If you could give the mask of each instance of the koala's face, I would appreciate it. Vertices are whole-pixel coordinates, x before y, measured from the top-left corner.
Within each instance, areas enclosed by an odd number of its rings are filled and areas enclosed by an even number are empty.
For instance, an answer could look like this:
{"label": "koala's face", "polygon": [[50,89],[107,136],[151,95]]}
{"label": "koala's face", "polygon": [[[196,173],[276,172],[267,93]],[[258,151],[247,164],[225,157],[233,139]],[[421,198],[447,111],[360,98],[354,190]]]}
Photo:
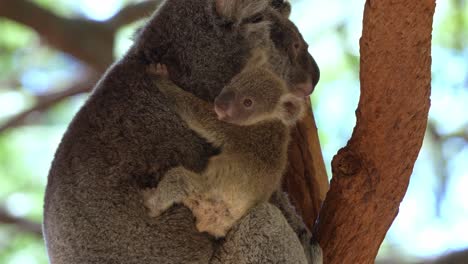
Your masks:
{"label": "koala's face", "polygon": [[273,71],[280,75],[286,82],[290,90],[295,93],[298,88],[302,94],[304,91],[308,96],[313,90],[319,81],[320,75],[320,71],[315,61],[309,53],[307,44],[295,25],[289,19],[290,5],[284,1],[279,0],[277,1],[273,0],[273,4],[278,12],[270,12],[267,19],[271,21],[270,39],[272,40],[273,46],[269,55],[269,61]]}
{"label": "koala's face", "polygon": [[250,125],[277,117],[278,104],[280,104],[280,100],[283,95],[288,92],[285,82],[263,67],[259,68],[248,69],[235,76],[228,85],[224,87],[220,94],[215,98],[214,108],[220,120],[237,125]]}
{"label": "koala's face", "polygon": [[285,81],[290,91],[294,93],[299,90],[309,96],[319,81],[320,73],[317,64],[308,51],[308,45],[305,41],[295,25],[289,19],[291,8],[290,4],[286,1],[282,0],[269,0],[270,4],[265,8],[256,13],[252,13],[252,17],[243,21],[243,25],[240,30],[240,33],[246,41],[251,51],[255,49],[260,48],[267,51],[270,69]]}
{"label": "koala's face", "polygon": [[[295,94],[310,95],[319,81],[320,73],[318,66],[308,51],[308,45],[305,41],[295,25],[289,19],[291,8],[289,2],[282,0],[260,0],[256,1],[246,0],[235,0],[232,2],[268,2],[268,4],[260,6],[256,9],[249,7],[250,13],[246,18],[238,20],[241,22],[233,27],[245,42],[250,52],[259,48],[265,50],[268,57],[269,67],[274,73],[285,81],[289,91]],[[249,12],[242,12],[241,13],[246,14]]]}

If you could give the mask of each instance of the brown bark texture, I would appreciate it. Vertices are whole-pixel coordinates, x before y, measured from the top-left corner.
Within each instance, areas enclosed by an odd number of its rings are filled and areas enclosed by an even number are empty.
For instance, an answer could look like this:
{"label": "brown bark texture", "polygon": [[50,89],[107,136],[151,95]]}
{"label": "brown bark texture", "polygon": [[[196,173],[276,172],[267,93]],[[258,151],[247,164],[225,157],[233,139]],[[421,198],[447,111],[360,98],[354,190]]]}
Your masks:
{"label": "brown bark texture", "polygon": [[306,225],[311,229],[314,223],[317,218],[326,193],[328,189],[328,179],[321,151],[317,130],[313,113],[311,107],[306,115],[296,126],[292,131],[292,141],[289,148],[289,165],[283,181],[283,188],[289,195],[291,202],[302,217]]}
{"label": "brown bark texture", "polygon": [[373,263],[381,243],[387,231],[398,212],[399,205],[405,195],[414,164],[422,144],[428,116],[431,75],[431,37],[435,0],[408,1],[404,0],[381,1],[369,0],[365,4],[363,32],[360,42],[361,48],[361,98],[356,113],[357,123],[352,136],[346,147],[340,150],[333,160],[332,165],[333,176],[330,188],[323,205],[316,228],[316,234],[320,244],[324,251],[324,263]]}

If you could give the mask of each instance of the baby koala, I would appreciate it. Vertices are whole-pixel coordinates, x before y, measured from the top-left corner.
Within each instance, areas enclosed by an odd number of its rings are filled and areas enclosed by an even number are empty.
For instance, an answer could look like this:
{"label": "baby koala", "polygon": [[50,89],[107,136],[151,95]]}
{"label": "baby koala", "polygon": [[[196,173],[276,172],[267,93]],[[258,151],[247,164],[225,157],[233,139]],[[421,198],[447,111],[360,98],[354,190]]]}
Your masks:
{"label": "baby koala", "polygon": [[150,216],[157,217],[175,203],[182,203],[192,211],[196,219],[196,227],[201,232],[206,232],[218,238],[224,237],[231,227],[255,205],[268,201],[273,192],[279,188],[287,162],[287,151],[290,138],[290,126],[301,118],[305,109],[304,98],[310,91],[298,89],[290,92],[284,81],[268,69],[265,53],[256,51],[243,70],[231,80],[215,100],[214,106],[181,89],[168,79],[167,71],[164,65],[158,65],[151,70],[157,75],[157,87],[173,102],[173,108],[189,127],[212,144],[221,149],[221,153],[211,158],[205,170],[198,174],[179,166],[169,170],[156,188],[144,191],[145,206],[150,209]]}

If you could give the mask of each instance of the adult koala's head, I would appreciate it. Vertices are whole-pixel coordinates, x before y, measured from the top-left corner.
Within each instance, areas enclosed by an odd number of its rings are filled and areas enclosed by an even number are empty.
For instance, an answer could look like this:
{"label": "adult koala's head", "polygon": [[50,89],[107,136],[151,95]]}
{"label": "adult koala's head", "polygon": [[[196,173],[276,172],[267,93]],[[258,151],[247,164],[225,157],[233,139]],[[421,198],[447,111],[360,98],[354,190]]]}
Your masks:
{"label": "adult koala's head", "polygon": [[295,26],[289,19],[290,4],[280,0],[166,0],[158,9],[138,35],[136,42],[130,53],[149,64],[158,63],[167,64],[170,77],[176,84],[204,99],[213,101],[227,82],[235,75],[239,73],[251,55],[252,50],[259,48],[266,50],[268,55],[272,70],[285,80],[291,89],[301,88],[312,92],[313,88],[319,79],[319,69],[307,50],[307,45]]}

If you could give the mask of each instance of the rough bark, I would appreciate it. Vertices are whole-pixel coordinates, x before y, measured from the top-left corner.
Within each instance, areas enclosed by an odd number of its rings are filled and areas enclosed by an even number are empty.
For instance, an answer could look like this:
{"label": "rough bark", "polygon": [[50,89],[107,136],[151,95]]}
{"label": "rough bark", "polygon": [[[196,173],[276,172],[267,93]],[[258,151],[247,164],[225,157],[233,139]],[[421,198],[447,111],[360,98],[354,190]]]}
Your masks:
{"label": "rough bark", "polygon": [[289,150],[289,165],[283,183],[283,189],[287,192],[292,203],[296,208],[297,211],[302,217],[307,226],[311,229],[318,216],[321,205],[328,189],[328,179],[322,155],[315,121],[311,107],[302,121],[296,125],[292,132],[292,140]]}
{"label": "rough bark", "polygon": [[365,5],[363,35],[360,42],[361,48],[361,98],[356,112],[357,123],[352,136],[348,143],[334,158],[332,164],[333,177],[329,191],[323,205],[317,227],[318,240],[324,251],[324,263],[373,263],[381,243],[387,231],[398,212],[398,207],[405,194],[413,167],[422,143],[428,116],[431,74],[431,42],[432,22],[435,5],[435,0],[411,1],[402,0],[384,1],[374,1],[368,0]]}

